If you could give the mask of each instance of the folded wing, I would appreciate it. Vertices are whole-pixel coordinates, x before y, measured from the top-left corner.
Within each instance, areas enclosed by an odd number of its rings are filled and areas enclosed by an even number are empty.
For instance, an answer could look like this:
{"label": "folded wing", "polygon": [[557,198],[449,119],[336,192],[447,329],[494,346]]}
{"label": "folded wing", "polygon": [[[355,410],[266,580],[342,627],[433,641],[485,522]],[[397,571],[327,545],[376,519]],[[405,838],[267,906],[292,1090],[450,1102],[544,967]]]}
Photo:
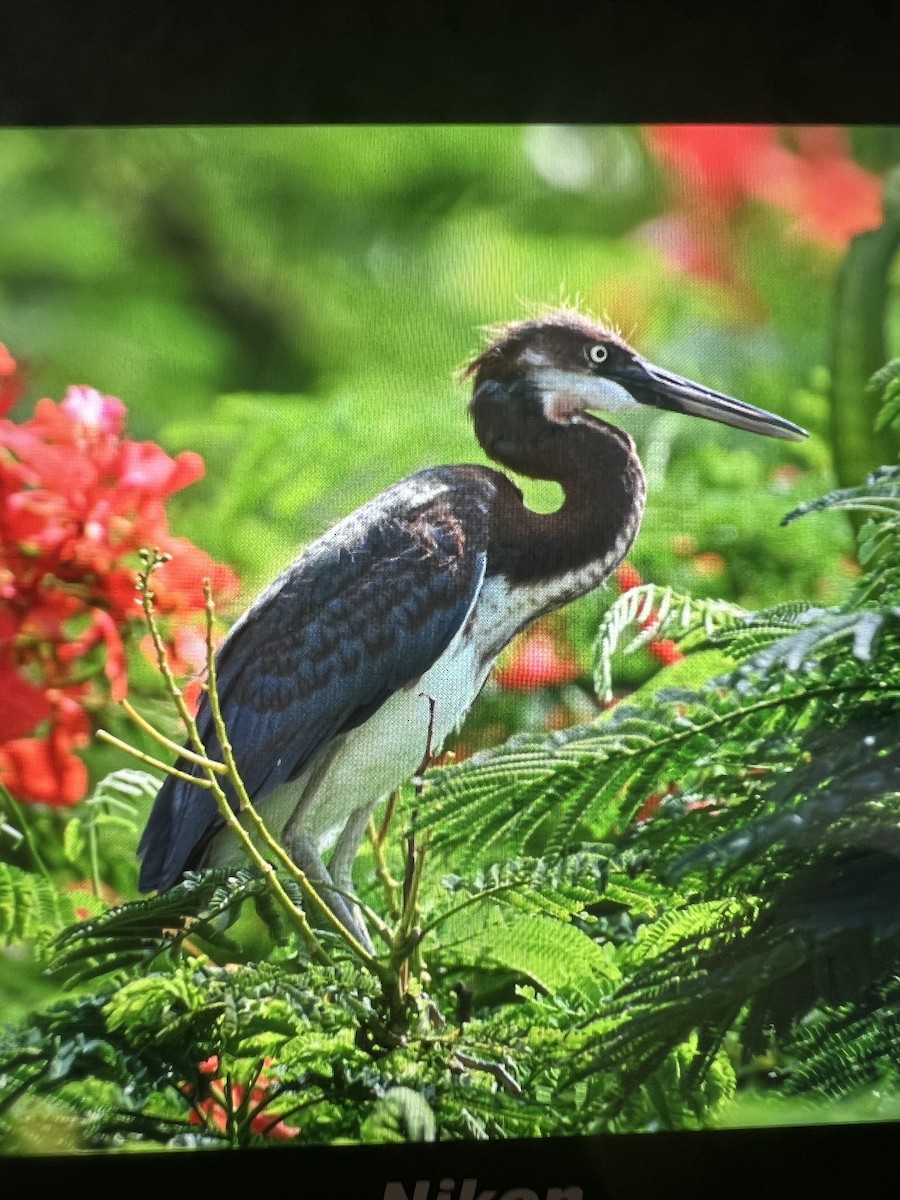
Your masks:
{"label": "folded wing", "polygon": [[[338,524],[285,570],[235,625],[217,654],[218,688],[223,715],[241,776],[252,800],[260,802],[278,786],[296,777],[335,736],[363,723],[398,689],[413,683],[434,664],[463,625],[481,587],[486,561],[493,472],[476,468],[436,468],[402,481]],[[141,890],[166,889],[201,862],[207,843],[224,824],[212,796],[205,790],[170,775],[161,788],[139,846]],[[222,758],[205,695],[196,718],[204,745],[212,758]],[[176,764],[187,773],[201,773],[183,758]]]}

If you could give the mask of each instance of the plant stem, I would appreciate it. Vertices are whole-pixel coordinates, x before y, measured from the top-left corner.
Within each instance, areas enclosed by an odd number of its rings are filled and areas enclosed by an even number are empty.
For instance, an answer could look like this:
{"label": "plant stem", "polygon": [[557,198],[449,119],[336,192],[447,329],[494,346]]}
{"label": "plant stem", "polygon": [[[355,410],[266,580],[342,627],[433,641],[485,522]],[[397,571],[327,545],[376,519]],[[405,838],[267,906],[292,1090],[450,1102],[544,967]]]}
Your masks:
{"label": "plant stem", "polygon": [[17,823],[11,827],[19,833],[27,848],[35,870],[47,880],[51,879],[50,873],[39,852],[28,821],[24,819],[24,811],[4,786],[0,785],[0,800],[12,820]]}
{"label": "plant stem", "polygon": [[383,887],[391,915],[394,920],[398,920],[401,914],[401,906],[399,898],[399,884],[390,873],[382,833],[384,829],[383,823],[381,833],[376,829],[374,819],[370,818],[367,828],[367,835],[374,851],[376,863],[376,875]]}
{"label": "plant stem", "polygon": [[900,206],[891,200],[890,176],[885,187],[885,219],[881,228],[860,234],[853,238],[839,274],[836,286],[831,344],[831,386],[830,442],[833,447],[837,480],[843,487],[861,484],[869,473],[883,463],[893,461],[897,452],[897,440],[890,430],[875,431],[881,399],[870,393],[867,386],[871,375],[883,365],[887,357],[886,336],[890,273],[900,242]]}
{"label": "plant stem", "polygon": [[[202,788],[211,788],[212,784],[207,780],[186,773],[149,755],[115,736],[103,728],[96,731],[96,738],[128,753],[134,758],[168,774],[184,780]],[[207,764],[199,755],[192,755],[193,760],[206,768]],[[209,768],[217,771],[221,769],[222,764],[215,763],[209,760]]]}
{"label": "plant stem", "polygon": [[200,756],[188,748],[165,736],[148,721],[126,699],[121,701],[121,706],[131,720],[167,749],[177,754],[182,758],[200,765],[210,765],[215,770],[222,774],[227,774],[227,768],[224,764],[214,763],[206,755]]}

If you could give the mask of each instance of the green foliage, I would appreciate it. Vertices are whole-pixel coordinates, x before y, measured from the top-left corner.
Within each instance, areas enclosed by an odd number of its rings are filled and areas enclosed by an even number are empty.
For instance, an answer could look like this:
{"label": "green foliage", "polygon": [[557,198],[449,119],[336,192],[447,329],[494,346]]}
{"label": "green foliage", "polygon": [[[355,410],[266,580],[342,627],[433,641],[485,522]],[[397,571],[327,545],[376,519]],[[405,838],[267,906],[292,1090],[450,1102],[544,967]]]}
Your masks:
{"label": "green foliage", "polygon": [[[313,1142],[512,1136],[604,1130],[699,1127],[727,1116],[754,1060],[777,1064],[784,1094],[851,1095],[874,1080],[891,1085],[900,967],[900,872],[897,868],[900,764],[894,733],[900,711],[900,634],[896,596],[898,472],[883,471],[863,489],[832,494],[805,512],[866,504],[871,514],[860,539],[879,548],[843,605],[786,604],[760,612],[641,588],[614,604],[596,641],[598,658],[613,659],[628,630],[652,607],[666,636],[678,640],[686,660],[582,727],[523,739],[430,774],[427,788],[403,802],[427,861],[417,937],[401,1010],[385,989],[385,968],[366,969],[342,943],[326,938],[328,962],[314,963],[254,868],[194,874],[164,896],[118,905],[67,929],[56,938],[51,967],[68,986],[99,988],[33,1016],[0,1045],[0,1077],[9,1145],[14,1145],[25,1095],[51,1097],[85,1146],[123,1146],[148,1139],[172,1145],[251,1144],[282,1135]],[[265,963],[245,953],[248,913],[271,941]],[[728,669],[690,686],[669,683],[693,661]],[[303,896],[286,878],[294,904]]]}
{"label": "green foliage", "polygon": [[185,938],[214,937],[223,949],[236,949],[222,938],[223,930],[233,923],[248,898],[261,898],[265,886],[258,872],[246,868],[231,875],[225,870],[208,871],[201,875],[189,874],[184,881],[163,895],[110,908],[96,916],[65,931],[57,940],[53,969],[68,985],[73,986],[102,975],[153,961],[162,954],[175,962]]}
{"label": "green foliage", "polygon": [[[660,415],[636,432],[653,497],[634,561],[660,587],[583,601],[568,616],[587,679],[590,641],[599,696],[640,687],[576,729],[530,735],[431,775],[423,791],[404,795],[384,854],[399,881],[411,865],[403,835],[412,828],[426,868],[405,958],[378,946],[378,972],[319,929],[324,962],[312,956],[254,869],[196,874],[164,896],[134,901],[136,835],[157,782],[141,772],[115,772],[80,811],[6,813],[17,842],[0,872],[0,936],[14,944],[0,968],[24,979],[49,960],[53,972],[22,999],[19,1023],[0,1034],[0,1137],[4,1151],[252,1144],[287,1135],[306,1143],[527,1136],[733,1124],[760,1071],[777,1078],[779,1098],[857,1097],[864,1086],[898,1092],[894,1061],[900,964],[897,751],[900,478],[888,467],[860,487],[831,493],[833,454],[823,435],[801,445],[746,444],[742,433]],[[639,318],[641,348],[656,360],[828,434],[830,391],[860,448],[872,425],[859,401],[872,339],[854,319],[856,343],[828,375],[818,365],[834,263],[780,235],[767,213],[746,212],[734,250],[771,320],[662,269],[655,251],[622,233],[661,211],[662,191],[633,130],[573,133],[614,183],[579,192],[548,183],[532,130],[418,130],[325,131],[18,131],[5,142],[0,181],[7,222],[0,243],[0,337],[30,362],[32,399],[81,378],[128,401],[134,434],[205,454],[208,476],[178,510],[182,526],[201,525],[203,546],[239,569],[249,592],[332,521],[401,475],[425,465],[474,457],[463,392],[450,375],[474,348],[473,326],[558,297],[560,287],[627,325]],[[897,363],[874,376],[866,401],[886,439],[898,426]],[[686,659],[651,678],[644,608],[660,616],[652,636],[676,640]],[[356,865],[359,893],[380,914],[390,908],[369,849]],[[860,516],[857,581],[848,526],[832,508]],[[118,750],[90,748],[92,767],[112,772]],[[552,487],[527,486],[530,504],[553,505]],[[406,979],[399,1010],[384,981]],[[300,889],[279,875],[287,897],[302,910]],[[778,527],[789,503],[804,520]],[[130,670],[134,693],[154,689]],[[68,893],[88,879],[93,897]]]}
{"label": "green foliage", "polygon": [[[610,1110],[620,1112],[671,1056],[696,1041],[684,1065],[689,1084],[699,1085],[721,1053],[731,1030],[737,1030],[739,1051],[748,1057],[776,1049],[794,1090],[849,1091],[863,1080],[892,1080],[893,978],[900,966],[896,827],[900,813],[900,757],[895,744],[900,704],[900,608],[897,604],[897,567],[900,560],[900,470],[885,467],[860,488],[837,491],[787,517],[836,508],[864,510],[869,517],[859,536],[868,569],[843,605],[827,608],[792,603],[755,614],[643,587],[625,595],[608,613],[597,640],[598,680],[604,686],[616,648],[627,627],[657,608],[661,618],[652,635],[677,639],[688,660],[665,674],[638,707],[633,696],[589,725],[544,738],[519,739],[438,774],[419,828],[432,828],[436,852],[473,867],[517,840],[552,851],[569,837],[614,844],[605,872],[647,879],[667,889],[630,944],[621,942],[615,959],[622,981],[600,1006],[570,1076],[576,1081],[615,1073],[619,1093]],[[713,648],[730,662],[730,669],[696,688],[664,685]],[[897,369],[877,377],[890,405]]]}
{"label": "green foliage", "polygon": [[[100,781],[92,793],[66,822],[63,832],[62,844],[67,863],[81,876],[90,878],[96,895],[101,892],[101,862],[106,863],[115,858],[115,846],[132,844],[138,825],[138,806],[151,800],[159,789],[160,779],[144,771],[125,768],[113,772]],[[127,872],[106,870],[105,876],[108,881]]]}
{"label": "green foliage", "polygon": [[360,1131],[362,1141],[376,1143],[429,1142],[434,1140],[436,1129],[433,1113],[421,1095],[409,1088],[403,1087],[389,1088],[382,1098],[377,1101],[371,1113],[362,1124]]}
{"label": "green foliage", "polygon": [[63,894],[46,878],[26,872],[12,865],[0,862],[0,943],[7,945],[20,942],[41,941],[58,932],[75,918],[70,898]]}

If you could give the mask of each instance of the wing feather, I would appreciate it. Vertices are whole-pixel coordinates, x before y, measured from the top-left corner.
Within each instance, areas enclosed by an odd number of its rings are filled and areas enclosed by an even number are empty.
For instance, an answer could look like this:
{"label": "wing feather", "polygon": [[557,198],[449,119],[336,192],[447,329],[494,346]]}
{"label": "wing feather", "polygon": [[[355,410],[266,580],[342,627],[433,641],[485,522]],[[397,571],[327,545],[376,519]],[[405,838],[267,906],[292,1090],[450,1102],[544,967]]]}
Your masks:
{"label": "wing feather", "polygon": [[[362,723],[396,690],[412,683],[434,664],[461,628],[479,592],[484,574],[494,485],[491,471],[473,468],[435,468],[402,481],[347,518],[309,548],[275,580],[233,628],[217,654],[218,688],[223,714],[240,772],[251,799],[258,801],[302,771],[333,737]],[[199,861],[206,846],[223,822],[209,792],[169,776],[159,793],[139,847],[142,890],[167,889]],[[198,727],[209,754],[221,757],[205,696],[198,711]],[[178,767],[196,773],[184,759]]]}

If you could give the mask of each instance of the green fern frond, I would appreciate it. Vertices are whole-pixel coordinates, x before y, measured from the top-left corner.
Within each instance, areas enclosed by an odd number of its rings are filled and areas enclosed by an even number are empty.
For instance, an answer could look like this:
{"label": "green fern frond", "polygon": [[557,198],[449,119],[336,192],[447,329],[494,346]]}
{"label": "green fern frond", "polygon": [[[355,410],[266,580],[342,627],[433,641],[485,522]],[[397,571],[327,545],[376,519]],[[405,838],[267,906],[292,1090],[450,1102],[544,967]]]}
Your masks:
{"label": "green fern frond", "polygon": [[28,941],[43,943],[74,920],[74,907],[70,896],[60,890],[48,879],[25,871],[13,865],[0,862],[0,944],[8,945]]}
{"label": "green fern frond", "polygon": [[869,518],[860,530],[858,537],[860,562],[868,569],[857,584],[846,607],[851,608],[873,603],[896,604],[900,599],[900,466],[885,466],[870,475],[865,484],[859,487],[839,489],[818,500],[799,507],[785,517],[782,523],[786,524],[813,511],[833,508],[864,513]]}
{"label": "green fern frond", "polygon": [[634,624],[643,625],[653,615],[653,624],[639,631],[622,652],[629,655],[655,638],[665,637],[681,644],[699,640],[698,635],[711,640],[718,631],[730,628],[747,617],[746,610],[724,601],[697,598],[649,583],[632,589],[619,598],[605,614],[593,646],[595,690],[600,699],[607,702],[612,698],[612,661],[626,630]]}
{"label": "green fern frond", "polygon": [[[836,696],[857,693],[860,700],[874,688],[871,670],[881,663],[858,662],[836,679],[815,671],[796,673],[775,662],[765,675],[745,668],[731,679],[715,679],[697,691],[682,689],[662,690],[640,711],[622,703],[602,721],[537,741],[517,742],[432,773],[418,828],[433,830],[433,846],[439,855],[452,845],[460,869],[465,871],[537,843],[558,852],[586,829],[588,840],[605,841],[629,824],[650,795],[664,793],[674,780],[682,791],[694,790],[726,800],[736,790],[745,794],[748,762],[788,763],[797,750],[796,736],[821,713],[825,719]],[[880,678],[878,695],[900,699],[900,668],[892,692]]]}
{"label": "green fern frond", "polygon": [[176,962],[185,938],[191,936],[223,942],[223,932],[236,918],[243,903],[264,891],[265,884],[260,874],[249,867],[231,871],[224,868],[186,875],[183,882],[162,895],[117,906],[65,930],[56,938],[51,969],[68,986],[80,985],[89,979],[146,965],[163,955]]}
{"label": "green fern frond", "polygon": [[134,802],[142,798],[153,799],[161,786],[162,781],[159,777],[138,769],[126,768],[115,771],[102,779],[84,803],[89,807],[107,806],[112,809],[118,808],[124,813],[131,813],[134,809]]}
{"label": "green fern frond", "polygon": [[[564,920],[593,903],[605,888],[608,875],[609,853],[586,850],[565,855],[559,859],[548,857],[492,865],[468,880],[458,875],[448,875],[442,881],[444,888],[455,897],[465,897],[468,902],[484,895],[532,911],[545,912]],[[429,923],[435,925],[438,917]]]}
{"label": "green fern frond", "polygon": [[442,922],[440,945],[431,955],[434,963],[455,971],[476,967],[479,971],[502,969],[552,994],[571,992],[596,1001],[603,992],[610,991],[619,978],[612,947],[600,945],[575,925],[541,913],[517,911],[515,907],[486,902],[474,909],[458,910]]}
{"label": "green fern frond", "polygon": [[847,1005],[824,1012],[816,1019],[801,1026],[787,1048],[795,1064],[788,1082],[788,1091],[795,1093],[817,1092],[830,1096],[849,1096],[863,1087],[875,1084],[896,1088],[898,1081],[896,1050],[900,1037],[900,963],[893,966],[886,980],[873,989],[868,999],[859,1005]]}
{"label": "green fern frond", "polygon": [[868,394],[880,399],[882,405],[875,422],[876,431],[880,431],[890,426],[900,432],[900,359],[894,358],[872,376],[867,387]]}
{"label": "green fern frond", "polygon": [[[744,669],[768,672],[774,664],[781,664],[789,671],[798,671],[821,656],[826,646],[838,640],[850,641],[851,653],[858,659],[866,661],[872,659],[876,641],[890,625],[896,624],[900,615],[900,609],[842,611],[809,609],[798,621],[793,632],[776,640],[764,648],[755,645]],[[748,648],[748,642],[742,642],[740,634],[734,638],[729,647],[736,657],[744,657]]]}
{"label": "green fern frond", "polygon": [[786,526],[811,513],[834,509],[849,511],[868,511],[890,520],[896,520],[900,515],[900,467],[884,466],[869,476],[865,484],[856,487],[836,489],[823,496],[798,506],[782,518],[781,525]]}
{"label": "green fern frond", "polygon": [[[673,859],[664,872],[673,883],[696,871],[736,867],[748,861],[758,860],[772,848],[778,847],[782,855],[821,846],[825,837],[842,845],[879,844],[888,850],[897,840],[893,833],[900,815],[900,751],[896,747],[898,706],[860,708],[844,725],[811,732],[798,743],[798,765],[781,772],[763,792],[763,803],[730,822],[733,828],[719,836],[707,837]],[[851,818],[857,807],[861,812],[859,830]],[[767,859],[766,870],[771,871],[772,859]],[[871,802],[877,802],[877,812],[871,811]]]}

